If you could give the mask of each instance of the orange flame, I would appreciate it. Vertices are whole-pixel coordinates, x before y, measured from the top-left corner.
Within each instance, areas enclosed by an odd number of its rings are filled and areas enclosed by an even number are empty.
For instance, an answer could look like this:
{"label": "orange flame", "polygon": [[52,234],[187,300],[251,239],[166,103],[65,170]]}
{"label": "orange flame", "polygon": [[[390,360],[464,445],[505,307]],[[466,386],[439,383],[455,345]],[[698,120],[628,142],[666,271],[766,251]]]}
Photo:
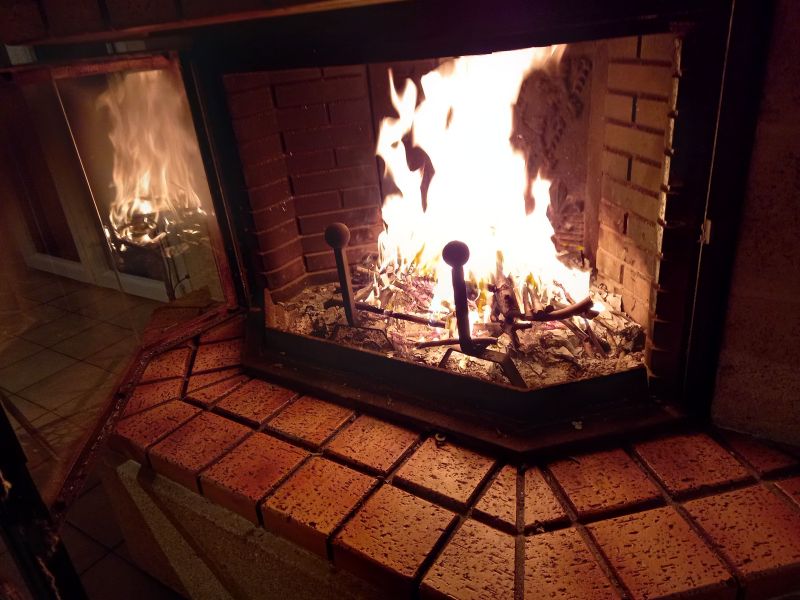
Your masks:
{"label": "orange flame", "polygon": [[[558,260],[552,238],[554,231],[547,216],[550,182],[538,176],[532,183],[528,178],[524,156],[512,146],[513,110],[525,75],[561,57],[563,45],[457,58],[447,62],[420,78],[425,100],[418,103],[418,89],[409,79],[399,94],[390,71],[391,100],[399,116],[382,119],[376,153],[384,159],[387,174],[400,191],[385,198],[382,213],[385,229],[379,237],[379,255],[382,269],[392,264],[398,271],[434,275],[438,283],[434,302],[452,298],[449,268],[441,259],[441,250],[447,242],[457,239],[468,243],[471,255],[464,270],[477,285],[493,281],[499,272],[522,285],[532,282],[541,290],[560,284],[577,300],[589,293],[589,273],[568,267]],[[435,170],[427,191],[427,207],[423,210],[422,186],[423,172],[409,169],[404,138],[410,131],[413,144],[426,152]],[[535,199],[535,210],[526,215],[525,196],[530,191]],[[488,320],[488,302],[483,314],[472,319]]]}
{"label": "orange flame", "polygon": [[138,229],[132,224],[145,218],[151,223],[157,222],[160,217],[175,221],[182,210],[203,213],[191,166],[191,158],[197,151],[193,130],[186,117],[190,113],[183,94],[172,74],[165,70],[152,70],[115,75],[110,78],[108,90],[98,98],[98,108],[107,109],[111,124],[109,136],[114,152],[112,176],[115,196],[110,208],[109,219],[117,235],[133,243],[152,243],[164,235],[153,230]]}

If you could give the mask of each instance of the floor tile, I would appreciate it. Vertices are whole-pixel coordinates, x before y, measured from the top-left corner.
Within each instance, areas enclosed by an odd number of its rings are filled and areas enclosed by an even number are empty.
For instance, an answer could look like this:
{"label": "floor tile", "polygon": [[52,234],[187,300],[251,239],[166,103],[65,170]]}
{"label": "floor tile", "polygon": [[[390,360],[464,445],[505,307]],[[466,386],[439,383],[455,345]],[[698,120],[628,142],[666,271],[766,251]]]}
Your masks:
{"label": "floor tile", "polygon": [[0,370],[0,386],[11,392],[16,392],[28,387],[61,370],[76,363],[75,359],[54,351],[47,349],[39,352]]}
{"label": "floor tile", "polygon": [[140,344],[133,333],[129,338],[123,339],[85,358],[85,362],[92,364],[110,372],[116,373],[120,373],[126,368]]}
{"label": "floor tile", "polygon": [[[56,411],[65,416],[93,406],[97,403],[103,401],[109,396],[116,381],[116,376],[91,364],[81,362],[77,362],[65,369],[51,375],[34,384],[19,391],[20,396],[50,410]],[[74,403],[67,408],[63,408],[68,402]],[[59,412],[62,408],[70,413]]]}
{"label": "floor tile", "polygon": [[67,522],[107,548],[112,549],[123,541],[122,533],[118,525],[109,500],[104,488],[100,485],[83,495],[72,505],[67,516]]}
{"label": "floor tile", "polygon": [[[22,415],[25,418],[30,422],[32,422],[50,411],[28,400],[12,394],[7,394],[7,398]],[[6,409],[7,414],[11,417],[13,423],[17,423],[15,415]]]}
{"label": "floor tile", "polygon": [[85,359],[111,345],[124,339],[133,337],[133,333],[129,330],[109,323],[100,322],[83,331],[54,345],[52,349],[77,359]]}
{"label": "floor tile", "polygon": [[106,556],[83,574],[82,581],[87,595],[90,600],[157,600],[178,599],[182,597],[157,581],[112,553]]}
{"label": "floor tile", "polygon": [[49,347],[76,334],[89,328],[98,323],[98,321],[73,313],[66,313],[55,320],[35,328],[28,330],[21,334],[24,339]]}
{"label": "floor tile", "polygon": [[13,364],[44,349],[42,346],[15,336],[0,339],[0,369]]}
{"label": "floor tile", "polygon": [[29,330],[34,329],[51,322],[61,317],[67,313],[56,307],[45,304],[40,304],[12,311],[0,311],[0,333],[19,336]]}
{"label": "floor tile", "polygon": [[62,539],[76,571],[80,574],[84,572],[105,555],[108,551],[107,549],[68,523],[62,527],[61,534]]}

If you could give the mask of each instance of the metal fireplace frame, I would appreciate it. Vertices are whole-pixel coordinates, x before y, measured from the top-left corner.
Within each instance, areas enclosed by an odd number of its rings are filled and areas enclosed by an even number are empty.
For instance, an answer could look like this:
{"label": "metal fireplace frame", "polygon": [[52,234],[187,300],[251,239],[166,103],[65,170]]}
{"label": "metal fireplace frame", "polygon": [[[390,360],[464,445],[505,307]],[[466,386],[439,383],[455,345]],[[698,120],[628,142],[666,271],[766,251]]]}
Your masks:
{"label": "metal fireplace frame", "polygon": [[[456,432],[519,452],[541,446],[542,430],[591,416],[617,430],[627,413],[634,424],[672,421],[678,413],[708,418],[747,171],[772,13],[755,0],[659,1],[628,2],[615,0],[598,5],[590,0],[533,3],[516,0],[504,1],[502,9],[487,1],[450,2],[428,0],[373,4],[329,11],[161,31],[136,41],[144,55],[177,51],[216,212],[239,302],[251,311],[245,364],[250,372],[268,374],[316,393],[337,396],[340,400]],[[663,32],[685,32],[681,81],[669,183],[664,190],[668,195],[650,363],[659,377],[651,378],[648,391],[642,371],[536,391],[522,398],[518,389],[482,382],[416,365],[412,375],[427,383],[408,387],[406,366],[383,356],[265,328],[264,282],[259,279],[252,219],[222,77],[227,73],[403,60]],[[36,48],[40,60],[97,60],[106,45],[47,45]],[[386,388],[385,375],[395,370],[395,383],[405,386],[405,394]],[[713,222],[710,244],[701,242]],[[497,442],[514,432],[515,442]],[[634,382],[635,393],[620,394]]]}

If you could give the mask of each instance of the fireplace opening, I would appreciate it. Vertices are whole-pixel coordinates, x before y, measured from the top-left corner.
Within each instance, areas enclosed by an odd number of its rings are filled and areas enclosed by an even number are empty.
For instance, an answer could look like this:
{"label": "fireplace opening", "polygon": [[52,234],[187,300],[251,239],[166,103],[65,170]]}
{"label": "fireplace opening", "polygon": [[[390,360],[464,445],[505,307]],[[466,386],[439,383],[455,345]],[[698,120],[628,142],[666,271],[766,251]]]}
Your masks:
{"label": "fireplace opening", "polygon": [[[226,74],[224,79],[253,219],[265,299],[263,328],[267,347],[289,361],[297,350],[313,363],[330,352],[330,366],[347,369],[372,359],[361,374],[378,380],[394,360],[430,369],[525,392],[610,376],[617,390],[646,397],[646,368],[651,366],[656,301],[680,70],[681,38],[665,33],[434,59]],[[336,348],[354,349],[364,354],[337,353]]]}

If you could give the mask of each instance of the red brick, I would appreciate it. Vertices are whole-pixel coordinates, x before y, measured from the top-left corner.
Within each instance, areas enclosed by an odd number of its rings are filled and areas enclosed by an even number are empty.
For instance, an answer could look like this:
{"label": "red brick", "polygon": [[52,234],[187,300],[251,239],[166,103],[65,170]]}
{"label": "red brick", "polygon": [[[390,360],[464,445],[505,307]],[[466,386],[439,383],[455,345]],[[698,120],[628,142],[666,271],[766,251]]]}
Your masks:
{"label": "red brick", "polygon": [[352,166],[366,164],[376,167],[374,146],[371,144],[366,145],[348,146],[335,149],[336,157],[336,162],[338,166]]}
{"label": "red brick", "polygon": [[369,143],[372,139],[371,127],[367,124],[349,124],[345,125],[335,125],[311,129],[286,132],[283,136],[287,152],[291,153],[325,149],[342,146],[349,146]]}
{"label": "red brick", "polygon": [[289,153],[286,158],[286,162],[288,173],[292,175],[297,175],[331,169],[335,167],[334,153],[332,149],[322,149],[313,151]]}
{"label": "red brick", "polygon": [[345,208],[366,207],[378,207],[382,204],[379,190],[376,186],[369,186],[342,190],[342,200]]}
{"label": "red brick", "polygon": [[777,486],[800,506],[800,477],[796,477],[783,480],[776,482]]}
{"label": "red brick", "polygon": [[705,434],[688,434],[663,438],[639,444],[635,448],[637,453],[656,475],[671,494],[680,494],[693,493],[706,489],[747,480],[750,475],[737,460]]}
{"label": "red brick", "polygon": [[365,76],[356,76],[325,80],[319,80],[279,85],[275,85],[275,96],[279,107],[286,107],[365,97],[367,93]]}
{"label": "red brick", "polygon": [[443,599],[458,598],[463,600],[489,598],[513,598],[515,585],[515,541],[513,537],[473,520],[467,520],[456,532],[422,581],[422,597]]}
{"label": "red brick", "polygon": [[664,507],[591,524],[588,528],[623,584],[630,592],[633,599],[644,598],[651,599],[690,596],[694,598],[735,598],[736,592],[732,578],[720,561],[672,507]]}
{"label": "red brick", "polygon": [[259,426],[265,422],[296,395],[294,391],[256,379],[253,379],[222,399],[215,407],[216,411],[241,419],[254,426]]}
{"label": "red brick", "polygon": [[261,433],[256,433],[248,438],[200,475],[200,483],[203,494],[213,502],[229,509],[258,524],[259,502],[271,491],[309,455],[306,451]]}
{"label": "red brick", "polygon": [[334,540],[333,563],[373,582],[382,589],[409,594],[413,589],[413,581],[423,562],[456,517],[454,513],[392,486],[385,485],[370,497]]}
{"label": "red brick", "polygon": [[[358,246],[368,244],[375,244],[377,240],[377,234],[373,227],[354,227],[350,229],[351,236],[349,245],[354,246]],[[301,238],[301,243],[305,253],[321,252],[330,251],[330,248],[324,239],[323,234],[316,234],[306,235]]]}
{"label": "red brick", "polygon": [[675,35],[671,33],[657,34],[643,35],[641,39],[641,59],[672,61],[675,48]]}
{"label": "red brick", "polygon": [[183,383],[182,377],[158,382],[138,385],[133,391],[125,406],[123,415],[128,416],[169,400],[180,399]]}
{"label": "red brick", "polygon": [[587,454],[555,462],[548,467],[565,492],[579,518],[588,518],[622,509],[631,509],[652,503],[660,497],[660,492],[647,476],[622,449],[614,449],[609,451]]}
{"label": "red brick", "polygon": [[186,397],[207,406],[213,403],[220,397],[248,379],[248,377],[242,374],[241,370],[237,367],[220,370],[198,375],[192,375],[188,381]]}
{"label": "red brick", "polygon": [[241,73],[227,74],[223,76],[223,81],[226,89],[231,97],[236,96],[238,92],[242,92],[256,90],[263,90],[268,89],[269,81],[267,72],[253,72],[251,73]]}
{"label": "red brick", "polygon": [[671,67],[633,64],[627,63],[611,63],[608,67],[608,89],[636,92],[641,92],[668,97],[672,90],[673,82]]}
{"label": "red brick", "polygon": [[[332,269],[335,267],[335,257],[330,249],[317,254],[306,254],[304,257],[308,273]],[[348,246],[347,251],[348,258],[351,264],[357,264],[363,261],[364,255],[375,251],[376,246],[372,243],[367,246]]]}
{"label": "red brick", "polygon": [[152,467],[159,473],[191,489],[198,491],[197,478],[198,473],[203,470],[251,433],[252,429],[220,416],[206,412],[202,412],[196,417],[173,432],[163,440],[149,449],[148,456]]}
{"label": "red brick", "polygon": [[311,397],[305,396],[300,398],[290,405],[269,422],[269,427],[274,430],[313,446],[318,447],[353,416],[353,412],[347,408]]}
{"label": "red brick", "polygon": [[252,89],[235,93],[229,93],[228,98],[228,104],[230,112],[233,118],[241,118],[262,112],[273,108],[273,103],[270,91],[268,87],[263,85],[261,81],[262,73],[256,73],[254,74],[244,74],[240,79],[230,79],[226,77],[226,83],[229,87],[234,86],[248,86],[253,85]]}
{"label": "red brick", "polygon": [[665,142],[663,134],[659,134],[613,123],[607,123],[605,127],[605,142],[607,146],[617,151],[628,152],[655,161],[659,161],[664,158]]}
{"label": "red brick", "polygon": [[400,459],[404,454],[418,440],[418,434],[412,431],[366,415],[362,415],[338,434],[328,445],[326,451],[338,457],[352,462],[364,468],[380,474],[386,474]]}
{"label": "red brick", "polygon": [[187,371],[189,360],[191,356],[191,348],[183,347],[173,350],[167,351],[151,359],[142,376],[140,382],[145,382],[175,377],[184,377]]}
{"label": "red brick", "polygon": [[274,290],[282,287],[296,280],[305,275],[305,268],[302,260],[298,257],[295,261],[288,263],[279,269],[270,271],[265,271],[263,274],[268,288]]}
{"label": "red brick", "polygon": [[32,41],[46,36],[46,28],[38,4],[35,0],[14,0],[0,3],[0,38],[4,43],[13,44]]}
{"label": "red brick", "polygon": [[50,34],[54,36],[69,35],[104,30],[104,22],[97,2],[93,0],[74,0],[68,3],[58,0],[43,0],[43,7],[47,16]]}
{"label": "red brick", "polygon": [[257,237],[260,247],[263,249],[273,248],[292,241],[298,234],[297,222],[291,216],[288,220],[271,223],[269,229],[263,222],[259,228],[257,221]]}
{"label": "red brick", "polygon": [[[292,198],[274,204],[264,209],[255,211],[252,214],[254,224],[256,231],[269,231],[270,233],[260,234],[274,237],[276,243],[264,246],[267,249],[272,249],[279,245],[285,244],[293,240],[297,235],[297,226],[295,220],[296,213],[294,199]],[[287,239],[283,239],[283,225],[279,225],[289,223],[288,235]]]}
{"label": "red brick", "polygon": [[288,131],[298,129],[306,129],[323,126],[328,124],[328,115],[324,104],[312,104],[296,107],[279,109],[277,112],[277,118],[282,131]]}
{"label": "red brick", "polygon": [[525,472],[524,489],[524,522],[526,531],[531,529],[540,528],[567,521],[567,516],[563,508],[538,468],[530,468]]}
{"label": "red brick", "polygon": [[800,591],[800,513],[764,487],[755,486],[685,503],[685,508],[700,527],[711,539],[715,546],[735,569],[744,585],[748,598],[771,598],[791,592]]}
{"label": "red brick", "polygon": [[200,342],[204,343],[217,341],[221,341],[243,337],[244,333],[244,316],[237,316],[222,323],[207,331],[200,336]]}
{"label": "red brick", "polygon": [[333,531],[358,504],[375,483],[375,479],[321,457],[314,457],[287,480],[263,505],[262,512],[265,528],[323,556],[327,555],[326,541]]}
{"label": "red brick", "polygon": [[524,598],[532,600],[541,598],[604,599],[621,598],[620,594],[608,579],[579,533],[572,528],[529,536],[525,542]]}
{"label": "red brick", "polygon": [[416,490],[426,492],[442,502],[451,504],[463,509],[489,473],[494,463],[493,459],[451,443],[438,444],[432,437],[427,439],[397,472],[395,479]]}
{"label": "red brick", "polygon": [[353,75],[365,75],[366,71],[365,65],[348,65],[344,66],[335,66],[323,68],[323,77],[327,78],[338,77]]}
{"label": "red brick", "polygon": [[269,79],[271,83],[284,83],[311,80],[315,80],[321,78],[322,74],[321,70],[317,68],[298,68],[294,69],[278,70],[269,72]]}
{"label": "red brick", "polygon": [[274,111],[259,113],[245,117],[241,117],[233,120],[233,126],[237,140],[240,143],[261,139],[277,133],[279,131],[279,127],[276,115]]}
{"label": "red brick", "polygon": [[262,264],[265,271],[271,271],[277,269],[302,256],[302,247],[299,238],[277,248],[270,249],[272,251],[260,253]]}
{"label": "red brick", "polygon": [[143,464],[147,464],[146,453],[147,448],[161,439],[199,413],[200,409],[179,401],[171,401],[123,419],[118,423],[110,441],[111,447]]}
{"label": "red brick", "polygon": [[372,113],[369,99],[365,97],[354,100],[348,100],[330,103],[328,106],[332,123],[336,124],[353,123],[371,123],[372,117]]}
{"label": "red brick", "polygon": [[251,210],[256,211],[269,207],[288,200],[291,196],[288,179],[281,179],[266,185],[248,190]]}
{"label": "red brick", "polygon": [[275,134],[261,139],[245,142],[239,144],[239,154],[242,164],[246,166],[283,158],[283,146],[279,135]]}
{"label": "red brick", "polygon": [[297,214],[302,216],[325,212],[334,211],[341,208],[341,201],[338,191],[329,191],[315,194],[295,196]]}
{"label": "red brick", "polygon": [[511,531],[516,531],[517,509],[517,469],[511,466],[505,466],[498,474],[488,487],[486,491],[474,507],[474,516],[490,523],[494,526]]}
{"label": "red brick", "polygon": [[241,354],[243,346],[243,340],[239,339],[199,345],[192,370],[193,374],[205,371],[225,368],[235,366],[240,364]]}
{"label": "red brick", "polygon": [[798,462],[795,458],[758,440],[752,436],[730,432],[722,432],[721,434],[727,444],[738,456],[742,458],[758,472],[761,477],[766,476],[797,466]]}
{"label": "red brick", "polygon": [[[354,228],[365,225],[378,223],[380,219],[380,211],[376,208],[364,208],[338,211],[329,213],[302,217],[298,218],[301,233],[305,235],[323,232],[327,226],[333,222],[342,222],[349,226]],[[351,244],[356,244],[351,235]]]}
{"label": "red brick", "polygon": [[287,177],[287,167],[283,155],[276,158],[271,158],[260,162],[243,164],[243,169],[247,188],[250,189],[270,184]]}

